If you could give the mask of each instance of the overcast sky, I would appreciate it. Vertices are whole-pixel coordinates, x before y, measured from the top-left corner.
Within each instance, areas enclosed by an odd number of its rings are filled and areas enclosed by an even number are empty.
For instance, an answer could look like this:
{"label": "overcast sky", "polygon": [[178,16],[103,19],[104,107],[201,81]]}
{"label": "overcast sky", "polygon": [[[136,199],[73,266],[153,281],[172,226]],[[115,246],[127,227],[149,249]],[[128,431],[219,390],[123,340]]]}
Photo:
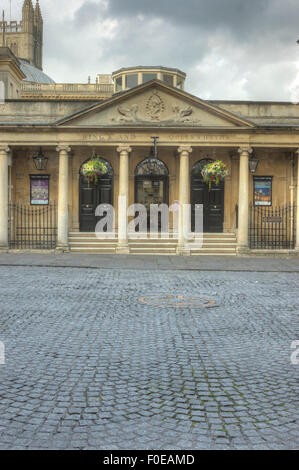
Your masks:
{"label": "overcast sky", "polygon": [[[86,82],[89,74],[94,82],[97,73],[109,73],[124,66],[145,65],[161,65],[179,68],[187,73],[186,90],[205,99],[215,99],[278,100],[299,101],[299,45],[295,44],[299,36],[299,0],[40,0],[44,23],[44,70],[57,82]],[[12,0],[12,19],[19,19],[23,0]],[[0,0],[6,9],[6,15],[9,19],[9,0]]]}

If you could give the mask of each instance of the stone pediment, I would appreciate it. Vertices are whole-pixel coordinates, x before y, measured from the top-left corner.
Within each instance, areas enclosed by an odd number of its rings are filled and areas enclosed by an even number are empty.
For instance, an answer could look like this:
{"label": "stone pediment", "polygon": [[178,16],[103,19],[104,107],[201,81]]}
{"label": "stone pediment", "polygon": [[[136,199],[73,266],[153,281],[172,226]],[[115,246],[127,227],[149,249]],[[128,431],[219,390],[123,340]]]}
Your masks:
{"label": "stone pediment", "polygon": [[63,126],[88,127],[113,127],[117,126],[136,127],[140,126],[175,127],[233,128],[238,127],[255,127],[254,124],[221,108],[199,99],[182,91],[167,86],[161,82],[155,80],[144,85],[112,97],[104,102],[99,103],[87,109],[78,112],[61,120],[58,124]]}

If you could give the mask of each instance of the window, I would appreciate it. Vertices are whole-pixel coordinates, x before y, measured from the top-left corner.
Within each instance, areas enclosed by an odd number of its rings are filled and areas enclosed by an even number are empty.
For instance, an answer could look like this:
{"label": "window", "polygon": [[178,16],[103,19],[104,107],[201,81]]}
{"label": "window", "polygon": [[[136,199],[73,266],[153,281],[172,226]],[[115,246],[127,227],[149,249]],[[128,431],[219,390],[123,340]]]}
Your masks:
{"label": "window", "polygon": [[146,83],[147,82],[157,78],[157,74],[155,73],[143,73],[142,79],[142,83]]}
{"label": "window", "polygon": [[166,176],[170,173],[169,172],[165,164],[160,160],[153,158],[149,157],[141,162],[136,168],[135,173],[136,176]]}
{"label": "window", "polygon": [[118,77],[116,80],[116,92],[122,91],[122,77]]}
{"label": "window", "polygon": [[129,89],[136,87],[138,84],[138,74],[128,74],[130,75],[126,75],[126,88]]}
{"label": "window", "polygon": [[173,75],[167,74],[163,74],[163,82],[170,86],[174,86],[174,79]]}
{"label": "window", "polygon": [[178,77],[177,80],[177,88],[183,89],[183,82],[182,78]]}

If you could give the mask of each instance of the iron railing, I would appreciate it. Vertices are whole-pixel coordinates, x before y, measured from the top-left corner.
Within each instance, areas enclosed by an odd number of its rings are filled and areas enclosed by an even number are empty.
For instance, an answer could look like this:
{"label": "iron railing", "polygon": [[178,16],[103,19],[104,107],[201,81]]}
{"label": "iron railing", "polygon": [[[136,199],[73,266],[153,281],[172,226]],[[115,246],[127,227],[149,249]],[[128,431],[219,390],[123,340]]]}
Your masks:
{"label": "iron railing", "polygon": [[16,204],[9,204],[9,246],[13,249],[41,249],[39,250],[55,249],[57,241],[57,227],[56,206],[55,203],[47,206],[32,206]]}
{"label": "iron railing", "polygon": [[295,205],[290,204],[285,206],[275,207],[255,206],[251,204],[249,214],[249,245],[251,249],[291,249],[295,248]]}

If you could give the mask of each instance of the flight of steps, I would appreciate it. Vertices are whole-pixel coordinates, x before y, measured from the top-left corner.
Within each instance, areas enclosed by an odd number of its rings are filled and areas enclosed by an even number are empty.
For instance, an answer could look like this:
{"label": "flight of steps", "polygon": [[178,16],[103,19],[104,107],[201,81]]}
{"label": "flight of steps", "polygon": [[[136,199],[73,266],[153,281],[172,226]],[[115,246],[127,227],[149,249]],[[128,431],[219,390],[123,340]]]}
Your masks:
{"label": "flight of steps", "polygon": [[200,249],[196,247],[192,247],[192,242],[190,243],[191,251],[191,255],[201,255],[224,256],[236,256],[237,254],[236,250],[237,246],[237,241],[235,233],[205,233],[203,236],[203,244]]}
{"label": "flight of steps", "polygon": [[176,255],[177,245],[177,240],[172,238],[165,239],[161,238],[155,239],[146,238],[142,238],[138,240],[129,240],[130,253],[132,254],[153,255],[157,254],[158,255]]}
{"label": "flight of steps", "polygon": [[117,240],[112,238],[104,239],[98,239],[95,233],[89,232],[90,233],[78,232],[70,232],[69,235],[69,241],[70,251],[74,253],[108,254],[112,254],[116,252]]}
{"label": "flight of steps", "polygon": [[[190,243],[191,255],[231,256],[235,256],[237,243],[236,236],[234,233],[223,233],[209,234],[205,233],[203,237],[203,245],[201,249],[196,246],[192,240]],[[117,243],[117,239],[110,238],[104,239],[98,239],[94,233],[70,232],[69,239],[70,251],[74,253],[109,254],[116,253]],[[172,238],[166,239],[160,238],[156,239],[144,238],[129,240],[130,253],[144,255],[175,255],[177,251],[177,240]]]}

